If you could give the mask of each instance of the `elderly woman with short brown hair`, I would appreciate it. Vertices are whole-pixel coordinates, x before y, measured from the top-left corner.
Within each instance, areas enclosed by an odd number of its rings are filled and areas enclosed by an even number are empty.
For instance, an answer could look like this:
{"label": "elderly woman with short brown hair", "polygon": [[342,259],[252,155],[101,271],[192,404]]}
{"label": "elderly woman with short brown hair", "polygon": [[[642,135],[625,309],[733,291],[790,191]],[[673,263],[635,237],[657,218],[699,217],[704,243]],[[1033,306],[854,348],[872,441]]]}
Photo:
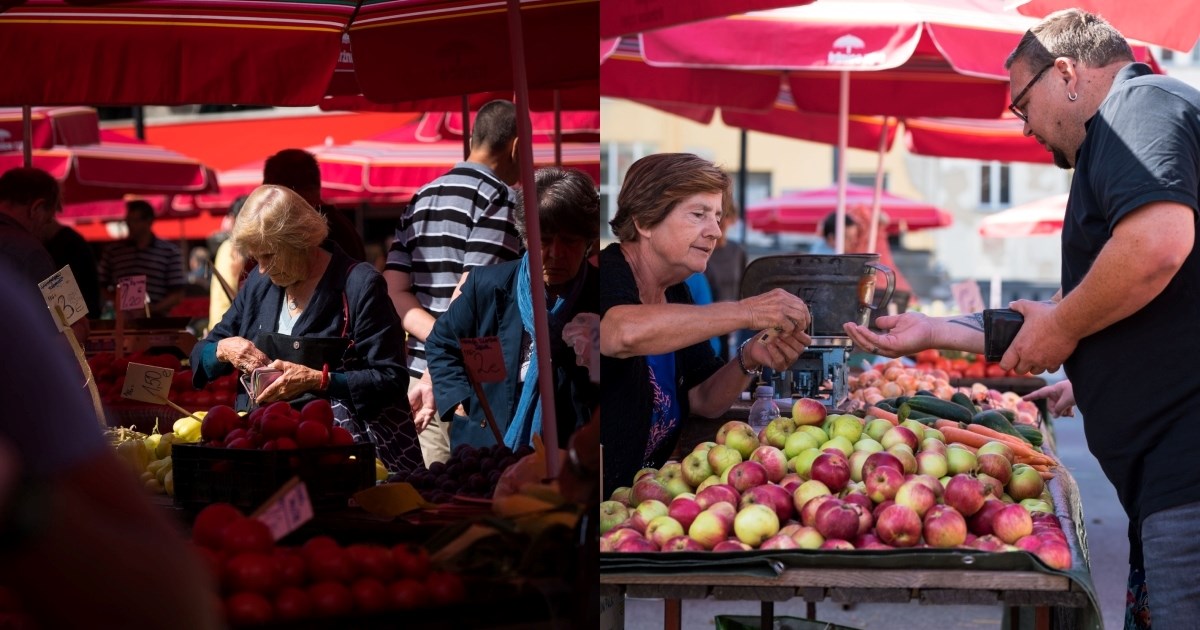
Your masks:
{"label": "elderly woman with short brown hair", "polygon": [[[693,273],[703,272],[720,235],[720,220],[729,203],[730,178],[712,163],[689,153],[647,155],[630,166],[618,198],[618,213],[610,223],[619,242],[607,247],[600,255],[602,430],[606,492],[630,484],[638,468],[661,466],[674,450],[682,422],[690,415],[715,418],[726,411],[764,365],[780,370],[791,366],[811,341],[805,332],[811,315],[801,299],[780,289],[734,302],[695,306],[684,280]],[[730,362],[717,358],[707,340],[740,329],[765,330],[740,347]]]}
{"label": "elderly woman with short brown hair", "polygon": [[[373,441],[379,457],[391,471],[403,471],[423,465],[406,393],[408,375],[404,367],[403,332],[381,276],[370,264],[355,261],[328,240],[329,229],[324,218],[301,197],[286,187],[265,185],[255,189],[247,199],[232,230],[231,242],[243,255],[258,262],[257,273],[252,272],[219,323],[192,351],[193,383],[197,388],[234,369],[249,375],[260,366],[280,370],[283,374],[257,394],[256,405],[283,400],[297,407],[319,397],[331,400],[336,421],[359,441]],[[244,410],[252,403],[244,389],[239,389],[237,407]]]}

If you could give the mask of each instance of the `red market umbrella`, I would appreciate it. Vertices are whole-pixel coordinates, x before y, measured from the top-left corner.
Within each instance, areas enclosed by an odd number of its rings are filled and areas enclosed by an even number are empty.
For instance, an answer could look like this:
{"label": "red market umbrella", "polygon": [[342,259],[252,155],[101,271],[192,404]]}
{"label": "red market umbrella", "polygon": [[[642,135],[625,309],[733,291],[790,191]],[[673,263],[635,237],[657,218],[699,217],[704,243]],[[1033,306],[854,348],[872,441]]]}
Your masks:
{"label": "red market umbrella", "polygon": [[712,18],[774,8],[805,4],[814,0],[691,0],[683,2],[678,0],[606,0],[600,12],[600,37],[608,38]]}
{"label": "red market umbrella", "polygon": [[1006,238],[1055,235],[1061,233],[1066,209],[1068,194],[1064,193],[1010,208],[987,217],[981,221],[979,232],[983,237]]}
{"label": "red market umbrella", "polygon": [[1062,9],[1077,8],[1100,15],[1127,37],[1181,51],[1188,51],[1192,49],[1200,36],[1200,14],[1192,3],[1178,1],[1157,3],[1150,6],[1126,0],[1016,0],[1017,9],[1022,14],[1040,18]]}
{"label": "red market umbrella", "polygon": [[[838,187],[833,186],[825,188],[803,191],[765,200],[749,206],[745,214],[750,227],[766,232],[784,232],[818,234],[822,223],[826,216],[837,210],[838,196]],[[882,210],[889,220],[888,233],[894,235],[905,231],[949,226],[953,220],[950,213],[930,204],[885,193],[880,196]],[[850,206],[862,205],[869,206],[875,200],[875,192],[873,188],[848,184],[846,188],[846,203]]]}
{"label": "red market umbrella", "polygon": [[[198,161],[175,152],[152,145],[100,143],[70,147],[33,150],[33,165],[50,173],[61,184],[64,201],[69,203],[119,198],[126,194],[203,193],[217,191],[217,181],[213,172]],[[0,172],[23,166],[24,160],[21,152],[0,153]]]}
{"label": "red market umbrella", "polygon": [[116,105],[222,103],[257,103],[277,105],[315,105],[324,96],[339,54],[342,38],[358,3],[309,0],[270,2],[255,0],[80,2],[65,0],[30,0],[19,3],[6,3],[0,15],[0,58],[21,61],[7,64],[0,88],[0,102],[13,105],[90,104]]}
{"label": "red market umbrella", "polygon": [[[320,109],[327,111],[388,112],[416,112],[461,111],[463,97],[459,95],[388,103],[377,103],[360,94],[348,95],[328,94],[321,100]],[[558,89],[550,88],[530,91],[530,110],[536,112],[552,112],[555,108],[555,96],[560,110],[590,110],[599,107],[599,87],[596,81],[582,83],[564,86]],[[498,91],[478,92],[467,95],[467,106],[470,111],[475,111],[484,104],[497,99],[514,100],[514,93],[510,91]]]}
{"label": "red market umbrella", "polygon": [[[97,111],[89,107],[39,107],[31,109],[31,147],[35,149],[48,149],[56,145],[71,146],[96,143],[101,141]],[[0,151],[22,151],[25,133],[21,108],[0,108]]]}
{"label": "red market umbrella", "polygon": [[[461,141],[464,134],[463,115],[458,112],[429,112],[422,117],[415,131],[417,141],[434,142],[452,139]],[[598,111],[562,111],[558,127],[563,142],[600,142],[600,117]],[[556,122],[554,113],[532,113],[530,117],[534,142],[555,142]],[[387,133],[374,139],[385,141],[392,140]],[[471,113],[470,122],[474,126],[475,114]]]}
{"label": "red market umbrella", "polygon": [[1023,133],[1023,123],[1014,117],[1006,117],[992,120],[941,118],[911,118],[905,120],[905,139],[908,150],[915,154],[928,156],[1049,164],[1053,164],[1053,157],[1044,147]]}
{"label": "red market umbrella", "polygon": [[[365,0],[349,28],[355,71],[363,95],[372,101],[386,103],[434,97],[455,96],[483,91],[516,89],[513,57],[505,3],[475,0]],[[555,87],[572,82],[592,82],[597,78],[596,51],[599,0],[523,0],[520,5],[524,68],[529,88]]]}
{"label": "red market umbrella", "polygon": [[[790,89],[785,85],[771,109],[766,112],[749,112],[732,108],[722,108],[721,116],[724,123],[734,127],[815,142],[834,145],[838,144],[838,116],[834,114],[816,113],[803,111],[797,107],[792,97]],[[867,150],[889,151],[896,134],[897,120],[888,120],[884,117],[849,115],[847,146]],[[887,136],[881,146],[880,140],[886,129]]]}

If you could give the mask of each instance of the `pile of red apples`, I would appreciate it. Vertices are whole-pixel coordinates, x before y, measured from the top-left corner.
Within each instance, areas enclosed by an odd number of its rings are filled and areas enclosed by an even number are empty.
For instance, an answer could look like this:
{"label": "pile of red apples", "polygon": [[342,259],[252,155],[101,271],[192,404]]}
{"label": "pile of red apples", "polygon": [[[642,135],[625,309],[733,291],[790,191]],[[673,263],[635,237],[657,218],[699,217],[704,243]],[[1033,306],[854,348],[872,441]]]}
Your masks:
{"label": "pile of red apples", "polygon": [[965,548],[986,551],[1028,551],[1052,568],[1063,570],[1071,567],[1071,552],[1042,476],[1028,465],[1016,464],[1010,446],[991,441],[975,452],[956,444],[947,445],[940,431],[910,420],[895,426],[883,419],[866,422],[852,415],[828,414],[820,401],[805,399],[796,402],[792,418],[778,417],[757,435],[747,423],[730,420],[719,429],[715,441],[700,443],[683,460],[639,471],[630,487],[617,488],[601,506],[601,552],[789,550],[794,549],[852,550],[856,549]]}

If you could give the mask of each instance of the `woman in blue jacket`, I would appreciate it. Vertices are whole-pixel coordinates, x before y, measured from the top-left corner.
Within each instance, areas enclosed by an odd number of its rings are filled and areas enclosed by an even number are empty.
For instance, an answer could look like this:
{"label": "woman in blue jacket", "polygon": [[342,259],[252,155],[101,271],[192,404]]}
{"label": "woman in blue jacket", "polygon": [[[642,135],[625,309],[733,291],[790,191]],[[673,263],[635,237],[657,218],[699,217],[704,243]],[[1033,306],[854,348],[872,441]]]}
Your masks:
{"label": "woman in blue jacket", "polygon": [[[541,405],[537,385],[538,364],[533,346],[533,308],[529,286],[529,253],[518,260],[472,270],[462,286],[462,293],[437,321],[425,344],[439,417],[451,423],[451,444],[492,445],[496,441],[469,381],[458,338],[497,336],[500,341],[507,377],[500,383],[482,383],[482,390],[497,422],[504,444],[513,449],[531,443],[533,434],[541,433]],[[598,403],[599,387],[590,381],[586,366],[577,365],[575,351],[562,340],[563,327],[579,313],[598,313],[597,270],[585,261],[599,230],[599,199],[594,183],[585,173],[573,169],[545,168],[535,173],[541,234],[543,279],[546,289],[559,442],[564,448],[573,430],[585,423]],[[526,239],[524,209],[518,205],[516,223],[522,239]]]}

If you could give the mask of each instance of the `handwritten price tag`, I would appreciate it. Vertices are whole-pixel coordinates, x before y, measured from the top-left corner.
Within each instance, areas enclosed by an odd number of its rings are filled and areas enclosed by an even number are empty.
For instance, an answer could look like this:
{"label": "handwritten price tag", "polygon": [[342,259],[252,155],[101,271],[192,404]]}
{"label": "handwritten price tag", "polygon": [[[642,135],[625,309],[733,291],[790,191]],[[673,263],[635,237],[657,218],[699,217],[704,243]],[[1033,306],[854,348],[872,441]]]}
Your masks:
{"label": "handwritten price tag", "polygon": [[162,404],[166,401],[169,394],[173,375],[173,369],[134,363],[128,364],[125,382],[121,391],[121,397],[149,403]]}
{"label": "handwritten price tag", "polygon": [[69,326],[84,316],[88,311],[86,304],[72,271],[67,265],[38,285],[45,299],[57,326],[60,331],[64,329],[64,324],[60,320],[54,308],[61,309],[63,316],[66,320],[65,326]]}
{"label": "handwritten price tag", "polygon": [[120,310],[133,310],[142,309],[147,300],[146,289],[146,275],[136,275],[119,279],[118,284],[122,292],[119,306]]}
{"label": "handwritten price tag", "polygon": [[277,541],[294,531],[313,518],[313,510],[306,486],[298,477],[293,477],[254,513],[253,517],[266,524]]}
{"label": "handwritten price tag", "polygon": [[467,370],[476,383],[503,382],[506,378],[506,369],[500,339],[494,336],[475,338],[460,338],[459,340]]}

